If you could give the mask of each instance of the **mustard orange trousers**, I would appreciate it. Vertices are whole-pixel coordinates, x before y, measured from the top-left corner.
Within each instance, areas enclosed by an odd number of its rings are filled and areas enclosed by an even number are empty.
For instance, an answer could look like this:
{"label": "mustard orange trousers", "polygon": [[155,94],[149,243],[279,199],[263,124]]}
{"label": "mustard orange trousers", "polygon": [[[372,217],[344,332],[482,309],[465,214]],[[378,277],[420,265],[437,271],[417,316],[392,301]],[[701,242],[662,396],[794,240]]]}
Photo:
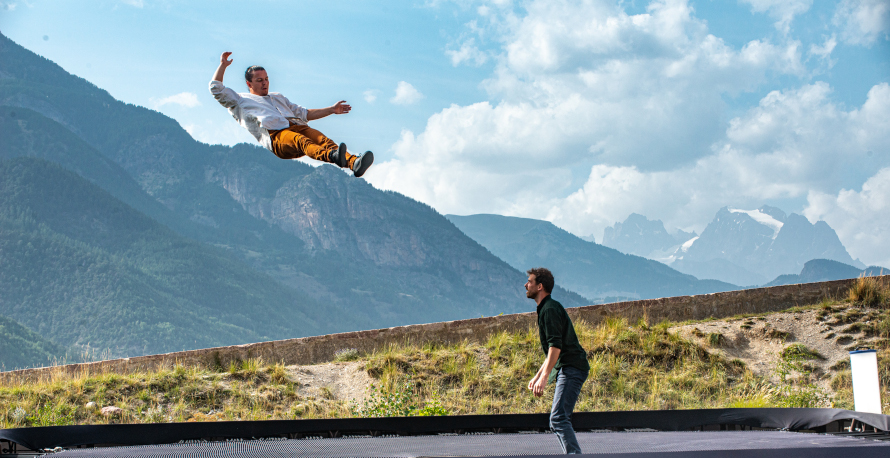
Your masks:
{"label": "mustard orange trousers", "polygon": [[[305,125],[292,125],[285,129],[270,132],[274,154],[283,159],[295,159],[305,156],[324,162],[332,163],[332,154],[338,150],[338,145],[322,133]],[[347,153],[348,165],[351,169],[356,157]]]}

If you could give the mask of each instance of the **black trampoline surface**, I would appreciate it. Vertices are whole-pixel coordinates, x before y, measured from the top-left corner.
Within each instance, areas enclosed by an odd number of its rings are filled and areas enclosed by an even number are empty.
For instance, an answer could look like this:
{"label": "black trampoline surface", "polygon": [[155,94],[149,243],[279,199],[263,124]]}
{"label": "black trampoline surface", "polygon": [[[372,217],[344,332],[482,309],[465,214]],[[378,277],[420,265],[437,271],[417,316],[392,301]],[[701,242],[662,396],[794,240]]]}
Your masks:
{"label": "black trampoline surface", "polygon": [[[433,456],[520,456],[553,455],[562,453],[555,435],[548,433],[513,434],[452,434],[448,435],[320,438],[265,440],[233,440],[221,442],[197,442],[162,445],[74,449],[52,454],[53,457],[260,457],[410,457]],[[579,432],[577,436],[584,454],[596,455],[657,456],[768,456],[783,457],[800,456],[815,457],[844,455],[851,452],[856,457],[890,456],[890,442],[838,435],[773,431],[650,432]]]}

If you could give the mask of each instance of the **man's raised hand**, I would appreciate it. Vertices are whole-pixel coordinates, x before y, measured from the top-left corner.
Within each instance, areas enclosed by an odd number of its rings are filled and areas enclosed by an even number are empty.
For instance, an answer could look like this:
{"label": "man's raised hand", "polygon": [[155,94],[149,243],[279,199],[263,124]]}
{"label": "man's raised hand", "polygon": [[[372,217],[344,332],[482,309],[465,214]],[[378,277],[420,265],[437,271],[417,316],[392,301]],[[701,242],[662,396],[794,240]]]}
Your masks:
{"label": "man's raised hand", "polygon": [[332,107],[334,115],[335,114],[345,114],[347,113],[351,110],[351,106],[347,104],[345,100],[341,100]]}
{"label": "man's raised hand", "polygon": [[220,58],[220,63],[213,76],[213,81],[217,81],[222,82],[227,67],[232,64],[232,60],[227,58],[233,53],[231,52],[223,52]]}

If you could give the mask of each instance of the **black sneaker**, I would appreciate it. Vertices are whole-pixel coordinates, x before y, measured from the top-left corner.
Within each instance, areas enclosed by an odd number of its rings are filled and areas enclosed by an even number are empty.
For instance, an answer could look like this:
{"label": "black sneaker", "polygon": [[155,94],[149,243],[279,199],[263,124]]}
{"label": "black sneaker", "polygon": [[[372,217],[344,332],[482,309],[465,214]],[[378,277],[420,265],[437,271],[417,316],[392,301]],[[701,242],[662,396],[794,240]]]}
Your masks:
{"label": "black sneaker", "polygon": [[331,153],[331,162],[341,168],[345,168],[348,167],[348,160],[346,155],[347,149],[345,142],[339,145],[339,150]]}
{"label": "black sneaker", "polygon": [[352,169],[355,177],[361,177],[373,163],[374,157],[372,151],[366,151],[362,156],[357,158],[354,162]]}

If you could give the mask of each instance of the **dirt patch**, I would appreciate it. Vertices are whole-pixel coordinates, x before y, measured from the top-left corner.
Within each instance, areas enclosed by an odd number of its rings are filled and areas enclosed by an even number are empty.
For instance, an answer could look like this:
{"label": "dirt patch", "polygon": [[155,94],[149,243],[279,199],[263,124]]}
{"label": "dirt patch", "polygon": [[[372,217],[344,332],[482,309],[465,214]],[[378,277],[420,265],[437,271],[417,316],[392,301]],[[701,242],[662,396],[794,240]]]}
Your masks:
{"label": "dirt patch", "polygon": [[672,327],[671,331],[700,344],[710,351],[731,359],[741,359],[755,374],[776,380],[775,367],[782,351],[791,344],[802,344],[823,357],[809,362],[815,367],[814,374],[822,377],[819,384],[827,389],[832,367],[849,360],[849,351],[859,346],[867,346],[876,340],[857,327],[849,325],[818,309],[775,313],[741,319],[719,320]]}
{"label": "dirt patch", "polygon": [[301,384],[297,392],[303,396],[335,400],[354,401],[360,404],[366,399],[368,389],[373,381],[366,371],[364,363],[358,362],[342,362],[303,366],[286,366],[290,379]]}

